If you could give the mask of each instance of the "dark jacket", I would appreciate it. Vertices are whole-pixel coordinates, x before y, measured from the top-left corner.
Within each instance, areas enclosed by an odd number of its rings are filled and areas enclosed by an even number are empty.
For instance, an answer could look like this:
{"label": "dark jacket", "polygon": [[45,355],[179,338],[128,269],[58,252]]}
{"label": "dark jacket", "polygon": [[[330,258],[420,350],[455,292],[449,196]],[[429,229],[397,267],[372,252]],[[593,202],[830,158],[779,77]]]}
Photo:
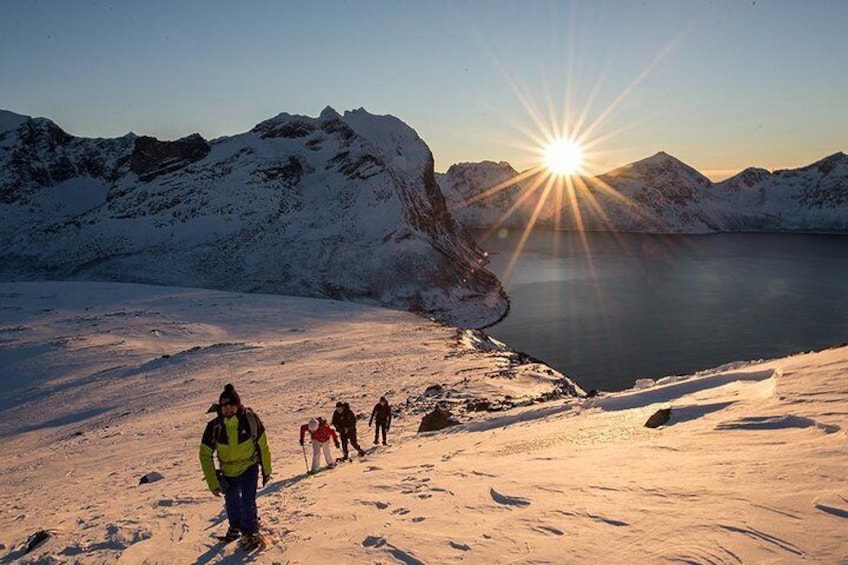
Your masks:
{"label": "dark jacket", "polygon": [[341,412],[334,411],[331,423],[340,434],[349,435],[353,432],[355,432],[356,426],[356,416],[349,406],[346,404]]}
{"label": "dark jacket", "polygon": [[377,425],[383,425],[390,426],[392,416],[391,407],[389,403],[383,404],[379,402],[373,408],[369,425],[376,419]]}

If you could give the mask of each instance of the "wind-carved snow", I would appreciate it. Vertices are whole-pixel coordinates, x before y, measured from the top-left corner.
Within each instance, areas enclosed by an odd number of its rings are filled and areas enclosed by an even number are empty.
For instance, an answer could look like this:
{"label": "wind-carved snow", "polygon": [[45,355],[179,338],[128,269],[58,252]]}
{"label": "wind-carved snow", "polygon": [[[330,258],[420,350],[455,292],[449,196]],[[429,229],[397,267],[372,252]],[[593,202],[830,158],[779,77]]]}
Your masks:
{"label": "wind-carved snow", "polygon": [[[336,301],[123,284],[121,283],[1,283],[0,352],[0,447],[4,454],[0,507],[0,561],[22,563],[200,563],[244,561],[236,547],[220,547],[213,536],[227,529],[222,503],[205,489],[196,454],[209,407],[228,381],[234,383],[244,402],[258,412],[267,428],[275,468],[273,480],[258,493],[259,512],[274,542],[255,562],[317,563],[328,555],[348,563],[567,562],[794,562],[839,563],[844,557],[848,508],[844,416],[848,408],[848,346],[771,361],[737,362],[689,376],[658,377],[626,392],[534,403],[501,412],[463,412],[461,426],[419,436],[415,400],[433,383],[486,397],[512,381],[498,375],[511,356],[476,332],[460,332],[407,313]],[[337,400],[347,401],[359,416],[359,438],[370,454],[308,478],[296,430],[312,416],[329,417]],[[371,447],[370,408],[384,394],[397,410],[386,446]],[[670,421],[659,429],[644,428],[645,420],[660,408],[671,408]],[[27,537],[43,529],[48,538],[29,554],[23,554]],[[141,485],[138,478],[156,471],[163,479]]]}

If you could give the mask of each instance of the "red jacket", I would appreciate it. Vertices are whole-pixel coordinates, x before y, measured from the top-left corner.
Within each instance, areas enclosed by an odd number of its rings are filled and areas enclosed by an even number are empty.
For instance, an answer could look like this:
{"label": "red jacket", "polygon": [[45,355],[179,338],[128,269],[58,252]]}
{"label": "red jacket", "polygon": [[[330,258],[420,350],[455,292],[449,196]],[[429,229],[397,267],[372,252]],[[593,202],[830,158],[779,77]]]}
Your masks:
{"label": "red jacket", "polygon": [[[327,441],[331,438],[336,442],[338,442],[338,438],[336,432],[324,421],[320,421],[318,429],[314,432],[310,433],[312,439],[323,443]],[[302,442],[308,430],[308,424],[303,424],[300,429],[300,439]]]}

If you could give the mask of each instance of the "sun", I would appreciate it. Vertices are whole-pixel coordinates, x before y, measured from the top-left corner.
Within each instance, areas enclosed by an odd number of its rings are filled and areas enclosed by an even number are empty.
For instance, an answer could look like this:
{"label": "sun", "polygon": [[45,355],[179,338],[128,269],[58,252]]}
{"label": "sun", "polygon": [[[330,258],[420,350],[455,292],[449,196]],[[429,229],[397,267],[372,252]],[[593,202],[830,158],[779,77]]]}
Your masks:
{"label": "sun", "polygon": [[572,139],[558,139],[549,144],[545,150],[544,154],[545,158],[545,164],[551,173],[558,175],[571,175],[579,173],[582,169],[583,161],[583,151],[580,145]]}

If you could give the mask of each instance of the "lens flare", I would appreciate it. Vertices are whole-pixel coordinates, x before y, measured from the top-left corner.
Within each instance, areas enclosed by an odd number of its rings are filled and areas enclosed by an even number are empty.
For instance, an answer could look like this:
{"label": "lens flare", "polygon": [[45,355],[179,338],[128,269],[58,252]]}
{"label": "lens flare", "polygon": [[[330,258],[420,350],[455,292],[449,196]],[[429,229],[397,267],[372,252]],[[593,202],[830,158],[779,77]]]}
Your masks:
{"label": "lens flare", "polygon": [[559,139],[550,144],[545,150],[544,160],[546,165],[551,172],[558,175],[571,175],[580,173],[582,171],[583,157],[583,151],[580,145],[574,141],[569,139]]}

